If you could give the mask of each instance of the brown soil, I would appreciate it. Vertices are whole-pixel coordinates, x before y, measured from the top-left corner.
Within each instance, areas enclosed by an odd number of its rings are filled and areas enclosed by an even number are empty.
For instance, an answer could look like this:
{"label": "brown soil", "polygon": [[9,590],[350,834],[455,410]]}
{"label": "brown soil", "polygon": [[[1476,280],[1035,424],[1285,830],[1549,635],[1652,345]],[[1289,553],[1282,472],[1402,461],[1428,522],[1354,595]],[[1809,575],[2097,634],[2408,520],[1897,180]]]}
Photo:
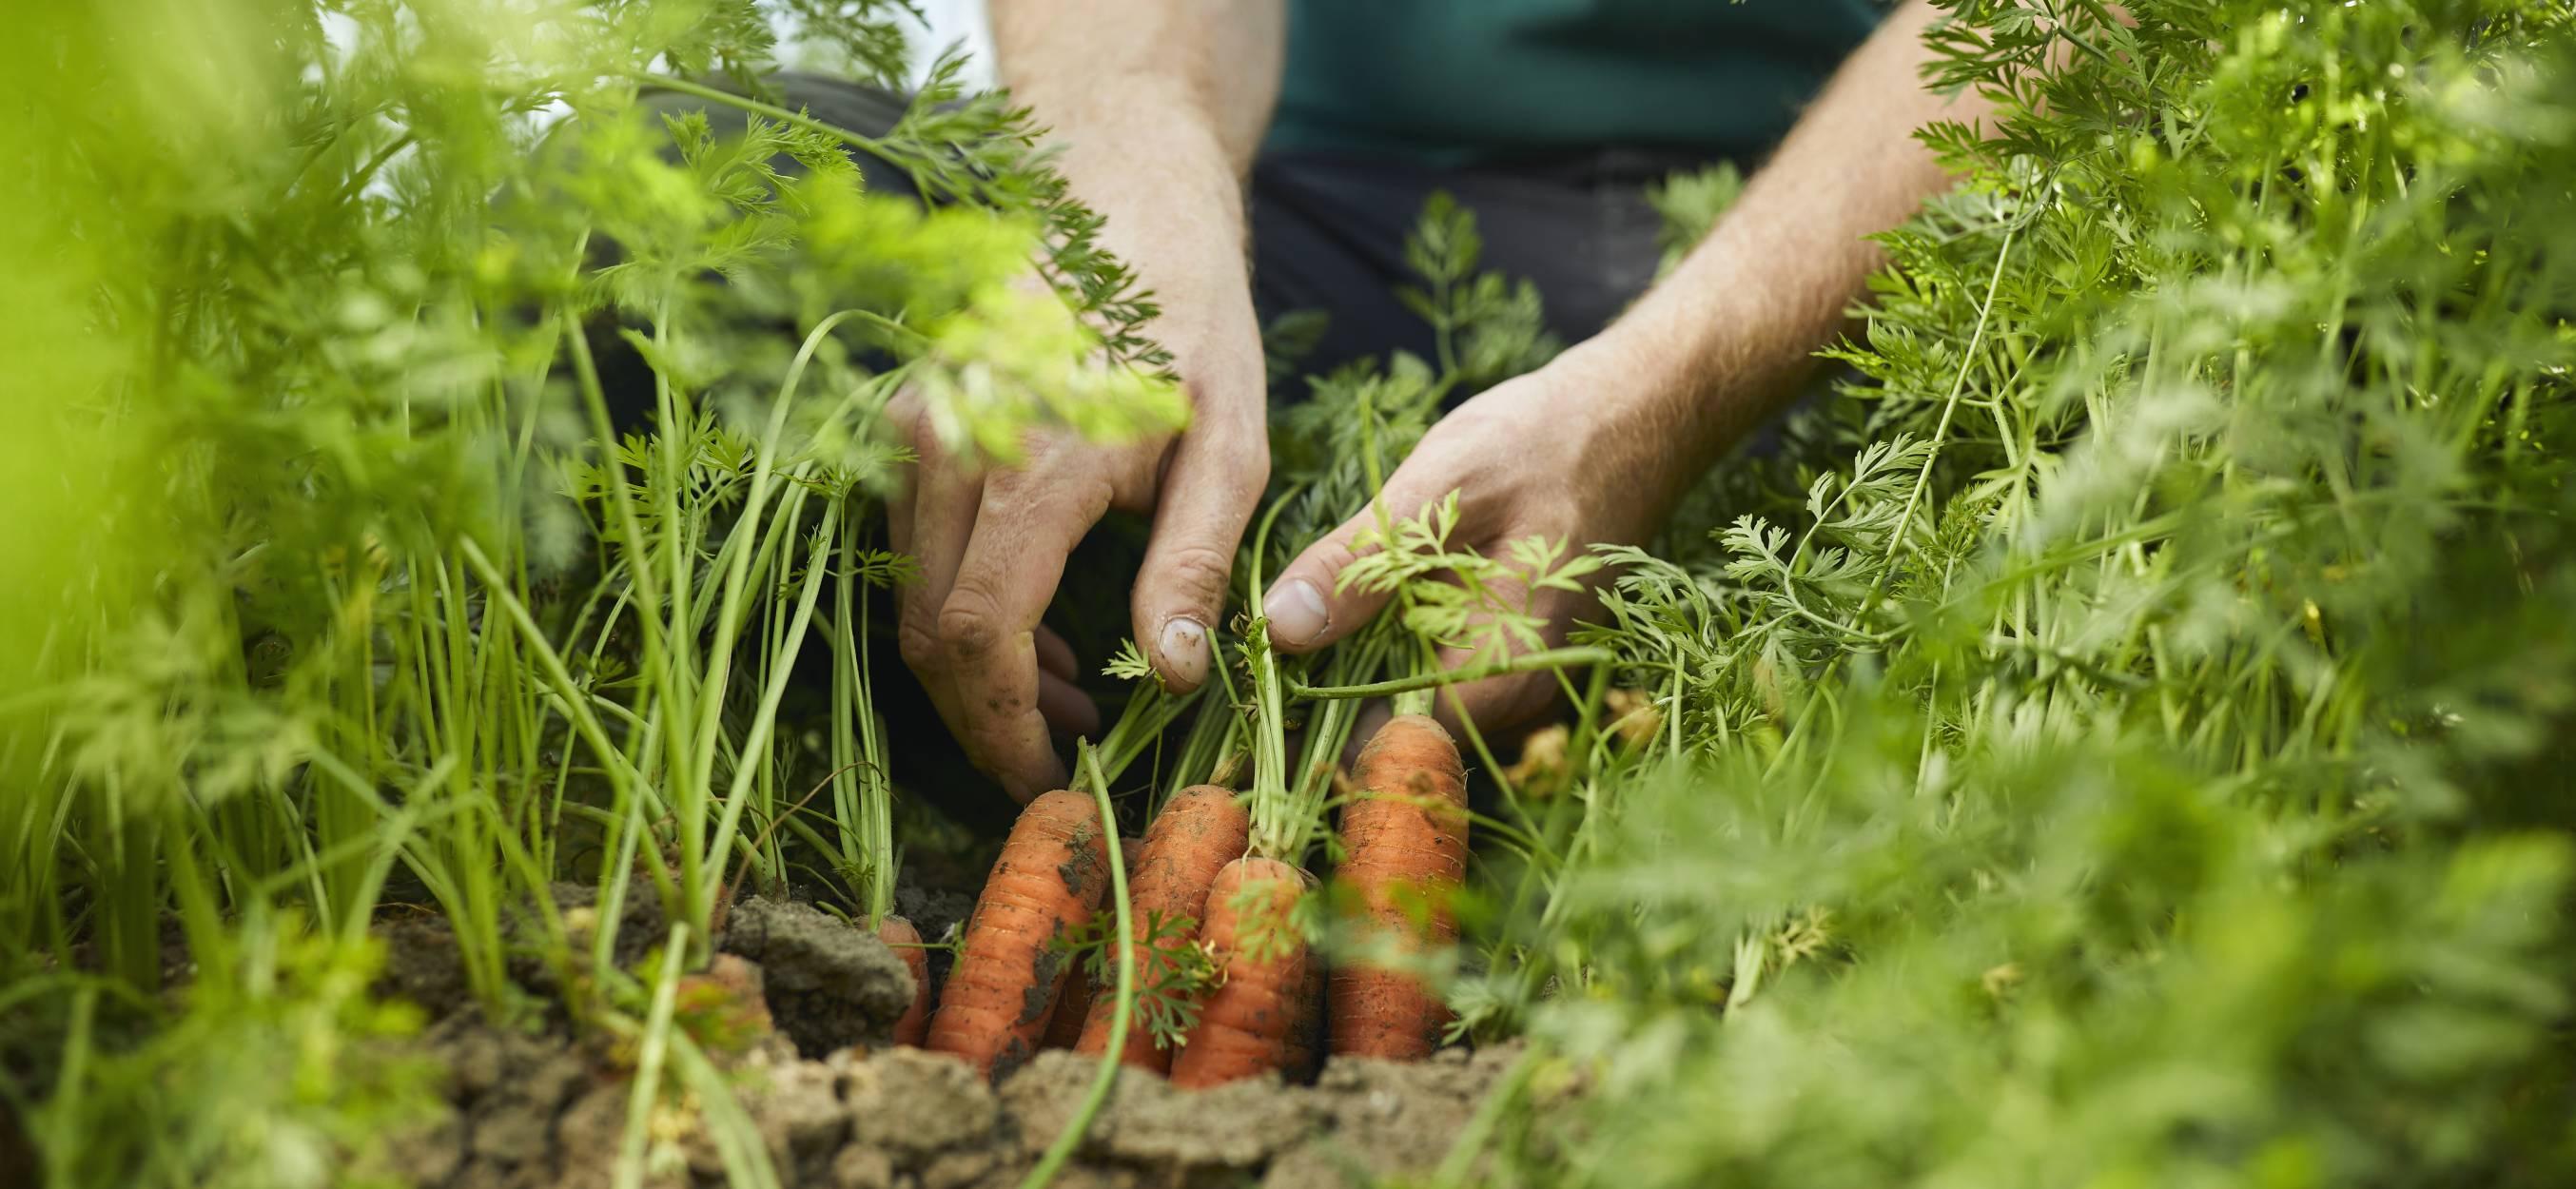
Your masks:
{"label": "brown soil", "polygon": [[806,1057],[818,1057],[855,1043],[884,1043],[913,997],[914,983],[907,966],[873,935],[807,904],[754,897],[731,907],[721,948],[758,965],[770,1015]]}
{"label": "brown soil", "polygon": [[[1205,1091],[1179,1091],[1155,1075],[1128,1068],[1056,1184],[1070,1188],[1248,1186],[1335,1189],[1432,1169],[1511,1058],[1508,1048],[1473,1054],[1458,1049],[1413,1066],[1361,1060],[1334,1061],[1311,1088],[1258,1080]],[[840,1050],[819,1061],[800,1059],[784,1037],[773,1037],[739,1059],[736,1090],[757,1128],[782,1185],[794,1189],[968,1189],[1016,1185],[1079,1106],[1097,1068],[1091,1059],[1060,1051],[1044,1053],[994,1089],[953,1058],[912,1049]],[[614,1178],[631,1085],[598,1055],[558,1038],[502,1033],[457,1016],[426,1038],[434,1055],[449,1067],[452,1116],[398,1143],[393,1162],[426,1189],[604,1189]],[[725,1174],[714,1144],[688,1111],[656,1114],[647,1183],[665,1189],[721,1185]]]}
{"label": "brown soil", "polygon": [[[952,1189],[1016,1185],[1079,1107],[1098,1066],[1062,1050],[1043,1053],[993,1088],[949,1057],[882,1044],[910,993],[909,973],[873,936],[809,906],[751,899],[733,906],[719,949],[735,956],[704,978],[701,994],[759,996],[777,1030],[755,1029],[729,1061],[738,1093],[786,1189]],[[1077,1189],[1260,1186],[1324,1189],[1425,1172],[1435,1165],[1514,1055],[1506,1048],[1445,1052],[1417,1065],[1334,1059],[1313,1086],[1284,1085],[1274,1078],[1204,1091],[1178,1091],[1153,1074],[1127,1069],[1056,1184]],[[613,1183],[628,1110],[631,1059],[604,1037],[571,1038],[563,1027],[511,1031],[486,1024],[451,971],[439,922],[418,921],[387,929],[394,953],[386,985],[445,1014],[419,1042],[447,1072],[447,1117],[394,1141],[393,1164],[425,1189],[584,1189]],[[660,1108],[652,1119],[647,1184],[666,1189],[724,1184],[723,1164],[695,1109]],[[759,1021],[764,1014],[756,1004],[727,1018]]]}

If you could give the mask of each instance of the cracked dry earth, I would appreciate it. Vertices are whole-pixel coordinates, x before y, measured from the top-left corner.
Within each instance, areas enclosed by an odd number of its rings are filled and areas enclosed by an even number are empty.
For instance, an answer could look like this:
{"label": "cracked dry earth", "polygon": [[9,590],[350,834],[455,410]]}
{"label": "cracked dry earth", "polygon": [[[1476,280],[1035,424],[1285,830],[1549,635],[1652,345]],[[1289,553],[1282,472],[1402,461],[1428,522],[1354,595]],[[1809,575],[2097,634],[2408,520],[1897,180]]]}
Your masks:
{"label": "cracked dry earth", "polygon": [[[990,1087],[957,1060],[881,1043],[910,986],[899,962],[872,937],[806,905],[749,900],[735,907],[712,979],[752,1003],[748,1045],[729,1062],[737,1096],[755,1124],[782,1185],[794,1189],[953,1189],[1016,1185],[1078,1107],[1098,1068],[1090,1058],[1047,1051]],[[1075,1188],[1253,1186],[1334,1189],[1432,1169],[1515,1055],[1510,1048],[1446,1051],[1419,1065],[1335,1059],[1311,1087],[1258,1079],[1208,1091],[1178,1091],[1154,1075],[1127,1070],[1056,1185]],[[603,1188],[613,1183],[631,1089],[626,1070],[600,1041],[491,1028],[473,1007],[450,999],[451,1010],[421,1041],[446,1074],[447,1117],[396,1140],[395,1167],[425,1189]],[[724,1184],[723,1165],[695,1110],[664,1108],[654,1116],[647,1185],[668,1189]],[[431,1003],[445,986],[410,986],[438,966],[435,930],[415,929],[391,939],[405,954],[388,989]]]}

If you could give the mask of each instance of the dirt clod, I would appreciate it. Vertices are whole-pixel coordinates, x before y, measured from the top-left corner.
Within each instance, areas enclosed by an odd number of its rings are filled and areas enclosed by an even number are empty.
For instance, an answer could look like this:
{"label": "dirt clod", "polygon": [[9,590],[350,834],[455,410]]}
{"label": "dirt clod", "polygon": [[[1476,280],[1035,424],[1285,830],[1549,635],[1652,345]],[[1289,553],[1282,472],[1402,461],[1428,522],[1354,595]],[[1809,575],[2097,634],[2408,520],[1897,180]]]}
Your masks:
{"label": "dirt clod", "polygon": [[1491,1088],[1519,1054],[1518,1044],[1475,1051],[1445,1049],[1424,1062],[1410,1064],[1346,1058],[1329,1060],[1311,1094],[1322,1115],[1320,1127],[1270,1165],[1263,1182],[1265,1189],[1340,1189],[1357,1184],[1351,1170],[1428,1170],[1437,1166]]}
{"label": "dirt clod", "polygon": [[993,1093],[968,1065],[954,1058],[918,1050],[897,1048],[878,1053],[854,1065],[844,1085],[844,1101],[853,1122],[853,1140],[860,1145],[880,1148],[902,1157],[925,1158],[945,1150],[990,1142],[999,1124],[999,1107]]}
{"label": "dirt clod", "polygon": [[773,1164],[781,1170],[782,1180],[815,1185],[828,1184],[834,1159],[850,1133],[851,1121],[838,1095],[840,1076],[821,1062],[792,1061],[754,1070],[743,1093],[744,1106],[755,1120]]}
{"label": "dirt clod", "polygon": [[895,1177],[895,1168],[892,1158],[882,1150],[850,1145],[834,1157],[830,1172],[830,1179],[823,1183],[833,1189],[892,1189]]}
{"label": "dirt clod", "polygon": [[[1231,1185],[1244,1182],[1276,1154],[1312,1131],[1321,1116],[1306,1094],[1282,1088],[1276,1080],[1251,1080],[1208,1091],[1181,1091],[1154,1074],[1124,1068],[1108,1103],[1094,1120],[1078,1153],[1084,1160],[1140,1174],[1140,1183],[1161,1186]],[[1091,1059],[1056,1050],[1043,1054],[1002,1085],[1001,1098],[1005,1113],[1017,1121],[1026,1156],[1033,1161],[1054,1139],[1082,1101],[1098,1068]]]}
{"label": "dirt clod", "polygon": [[416,1003],[433,1017],[444,1015],[470,1002],[471,990],[450,929],[443,919],[400,918],[378,921],[374,930],[385,943],[386,962],[375,983],[379,992]]}
{"label": "dirt clod", "polygon": [[760,964],[770,1014],[804,1056],[814,1059],[851,1044],[880,1044],[890,1040],[892,1027],[911,1001],[913,985],[909,970],[885,945],[868,932],[806,904],[752,897],[732,906],[721,948]]}

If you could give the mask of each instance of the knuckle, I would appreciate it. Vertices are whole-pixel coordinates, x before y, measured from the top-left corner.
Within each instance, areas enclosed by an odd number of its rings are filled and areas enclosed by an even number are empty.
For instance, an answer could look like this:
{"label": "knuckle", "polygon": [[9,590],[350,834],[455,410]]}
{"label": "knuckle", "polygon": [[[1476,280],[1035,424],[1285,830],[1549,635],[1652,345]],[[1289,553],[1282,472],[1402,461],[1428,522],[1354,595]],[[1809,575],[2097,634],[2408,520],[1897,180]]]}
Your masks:
{"label": "knuckle", "polygon": [[1049,502],[1044,498],[1049,485],[1032,477],[1032,471],[1023,468],[995,471],[987,477],[982,498],[982,510],[985,514],[1014,519],[1027,517],[1046,508]]}
{"label": "knuckle", "polygon": [[1331,535],[1314,545],[1308,556],[1327,580],[1336,578],[1357,556],[1353,543],[1355,539],[1352,533],[1344,532]]}
{"label": "knuckle", "polygon": [[1085,528],[1109,505],[1110,482],[1104,474],[1068,474],[1052,469],[1015,468],[988,477],[982,511],[998,520],[1037,524],[1050,524],[1080,520]]}
{"label": "knuckle", "polygon": [[1003,628],[997,605],[992,597],[978,588],[961,582],[938,611],[937,636],[947,657],[972,658],[990,653],[1001,641]]}
{"label": "knuckle", "polygon": [[1182,592],[1192,605],[1190,610],[1203,612],[1221,602],[1231,577],[1231,558],[1227,553],[1207,544],[1193,542],[1172,547],[1161,567],[1170,586]]}
{"label": "knuckle", "polygon": [[938,671],[944,659],[944,652],[936,628],[921,614],[907,613],[900,616],[897,633],[899,653],[908,667],[919,675]]}

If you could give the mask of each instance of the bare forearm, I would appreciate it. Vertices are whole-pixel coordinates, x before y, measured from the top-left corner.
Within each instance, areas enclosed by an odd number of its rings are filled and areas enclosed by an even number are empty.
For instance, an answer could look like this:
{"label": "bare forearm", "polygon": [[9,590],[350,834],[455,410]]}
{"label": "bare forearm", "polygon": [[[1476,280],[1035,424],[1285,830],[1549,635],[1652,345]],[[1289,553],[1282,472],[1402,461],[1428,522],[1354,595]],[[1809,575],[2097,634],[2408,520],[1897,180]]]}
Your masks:
{"label": "bare forearm", "polygon": [[1077,195],[1109,217],[1109,244],[1136,263],[1170,308],[1180,301],[1210,299],[1202,287],[1238,284],[1222,264],[1198,259],[1211,253],[1144,251],[1146,235],[1161,244],[1213,247],[1239,264],[1245,233],[1240,189],[1275,102],[1284,47],[1284,0],[995,0],[992,6],[999,78],[1063,147],[1060,167]]}
{"label": "bare forearm", "polygon": [[1901,222],[1951,181],[1913,132],[1936,119],[1978,119],[1988,107],[1972,95],[1951,100],[1926,90],[1917,71],[1928,53],[1919,36],[1936,11],[1917,0],[1896,13],[1841,69],[1725,219],[1682,265],[1599,340],[1653,387],[1653,432],[1694,445],[1693,474],[1795,393],[1815,350],[1830,341],[1884,253],[1864,238]]}

